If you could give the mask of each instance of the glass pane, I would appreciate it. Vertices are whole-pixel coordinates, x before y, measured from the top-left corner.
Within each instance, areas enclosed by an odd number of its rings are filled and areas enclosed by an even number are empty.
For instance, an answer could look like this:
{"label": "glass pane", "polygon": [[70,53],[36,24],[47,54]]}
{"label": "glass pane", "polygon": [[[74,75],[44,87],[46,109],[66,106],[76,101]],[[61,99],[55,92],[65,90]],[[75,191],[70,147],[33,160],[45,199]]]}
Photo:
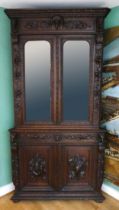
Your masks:
{"label": "glass pane", "polygon": [[67,41],[64,43],[63,52],[63,108],[64,120],[88,121],[88,104],[89,80],[89,53],[90,49],[89,44],[87,41],[79,40],[70,40],[72,41]]}
{"label": "glass pane", "polygon": [[41,40],[43,41],[28,41],[25,45],[25,89],[26,117],[26,121],[45,121],[50,120],[50,72],[51,64],[50,47],[50,43],[47,41]]}

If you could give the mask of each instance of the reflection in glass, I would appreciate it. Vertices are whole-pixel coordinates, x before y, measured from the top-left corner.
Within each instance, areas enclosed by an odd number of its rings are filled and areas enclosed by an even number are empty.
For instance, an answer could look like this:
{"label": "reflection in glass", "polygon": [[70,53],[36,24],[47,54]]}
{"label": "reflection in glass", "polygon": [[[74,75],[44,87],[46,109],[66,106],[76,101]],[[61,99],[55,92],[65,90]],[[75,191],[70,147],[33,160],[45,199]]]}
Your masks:
{"label": "reflection in glass", "polygon": [[26,101],[25,99],[26,105],[26,121],[43,121],[50,120],[50,70],[51,66],[50,53],[50,45],[48,41],[28,41],[25,45],[25,95]]}
{"label": "reflection in glass", "polygon": [[72,41],[67,41],[64,43],[63,52],[63,112],[64,120],[88,121],[88,104],[89,74],[89,44],[87,41],[79,40],[70,40]]}

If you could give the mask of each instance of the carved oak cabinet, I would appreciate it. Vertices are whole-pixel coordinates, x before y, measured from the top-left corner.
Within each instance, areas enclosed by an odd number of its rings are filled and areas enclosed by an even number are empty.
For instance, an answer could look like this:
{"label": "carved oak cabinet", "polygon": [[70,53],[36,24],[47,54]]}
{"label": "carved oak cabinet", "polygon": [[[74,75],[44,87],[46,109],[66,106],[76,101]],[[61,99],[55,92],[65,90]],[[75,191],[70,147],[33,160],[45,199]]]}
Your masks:
{"label": "carved oak cabinet", "polygon": [[11,198],[15,201],[29,199],[93,199],[100,202],[104,199],[101,193],[101,187],[103,179],[104,163],[104,131],[100,129],[100,124],[101,108],[100,104],[101,82],[102,58],[103,34],[103,21],[108,11],[105,7],[98,9],[94,9],[34,10],[27,10],[7,9],[6,13],[11,18],[12,30],[13,60],[14,94],[15,127],[10,130],[11,136],[12,159],[13,171],[13,180],[16,188],[14,196]]}

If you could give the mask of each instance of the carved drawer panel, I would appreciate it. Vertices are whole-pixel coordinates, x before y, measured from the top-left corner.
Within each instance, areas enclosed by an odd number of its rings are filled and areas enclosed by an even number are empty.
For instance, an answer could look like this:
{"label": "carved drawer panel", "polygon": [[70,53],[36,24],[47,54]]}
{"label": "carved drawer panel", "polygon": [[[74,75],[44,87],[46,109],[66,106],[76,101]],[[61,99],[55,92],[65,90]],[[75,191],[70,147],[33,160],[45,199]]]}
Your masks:
{"label": "carved drawer panel", "polygon": [[86,143],[87,145],[96,144],[97,144],[98,134],[99,133],[82,133],[84,132],[77,133],[63,132],[65,133],[59,132],[52,132],[54,133],[46,132],[28,132],[26,133],[20,133],[17,135],[17,139],[19,139],[19,145],[25,146],[29,145],[30,146],[34,145],[49,144],[53,145],[62,144],[82,144]]}

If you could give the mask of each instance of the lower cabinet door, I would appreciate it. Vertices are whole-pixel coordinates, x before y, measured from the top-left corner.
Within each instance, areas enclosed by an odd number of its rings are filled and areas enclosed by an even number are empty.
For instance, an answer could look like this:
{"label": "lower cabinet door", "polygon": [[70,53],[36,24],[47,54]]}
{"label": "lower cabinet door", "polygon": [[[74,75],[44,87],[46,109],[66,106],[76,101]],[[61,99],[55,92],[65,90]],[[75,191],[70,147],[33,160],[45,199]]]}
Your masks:
{"label": "lower cabinet door", "polygon": [[85,191],[94,191],[96,187],[97,177],[97,158],[98,154],[97,150],[97,146],[93,145],[86,146],[82,145],[67,145],[58,145],[24,146],[19,148],[19,161],[20,183],[20,188],[25,191],[53,191],[58,192]]}
{"label": "lower cabinet door", "polygon": [[63,147],[64,153],[63,151],[64,156],[63,160],[65,167],[64,166],[65,181],[65,185],[62,190],[65,191],[94,191],[96,187],[97,175],[97,147],[92,145],[93,146],[77,146],[79,145],[73,146],[67,145]]}
{"label": "lower cabinet door", "polygon": [[22,190],[41,191],[51,191],[53,190],[51,184],[52,186],[53,180],[54,166],[54,162],[53,157],[55,152],[55,148],[50,146],[24,146],[19,148],[19,160],[20,180],[20,187]]}

